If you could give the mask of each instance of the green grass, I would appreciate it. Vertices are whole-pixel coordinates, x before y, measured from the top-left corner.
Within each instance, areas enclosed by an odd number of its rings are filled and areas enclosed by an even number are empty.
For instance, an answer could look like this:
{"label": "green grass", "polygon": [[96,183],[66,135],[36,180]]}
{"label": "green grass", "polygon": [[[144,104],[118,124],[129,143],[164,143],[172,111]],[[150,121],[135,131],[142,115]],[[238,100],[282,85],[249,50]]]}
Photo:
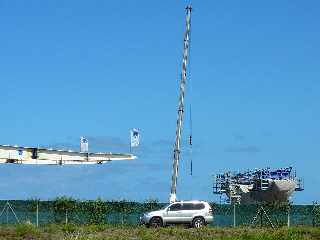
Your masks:
{"label": "green grass", "polygon": [[121,225],[85,225],[81,226],[77,225],[45,225],[38,228],[29,224],[22,224],[20,225],[4,225],[0,226],[0,240],[4,239],[9,240],[103,240],[107,239],[114,240],[185,240],[207,240],[211,239],[226,240],[305,240],[320,239],[320,228],[305,227],[283,228],[273,230],[269,228],[250,228],[246,227],[232,228],[222,228],[208,227],[200,229],[194,229],[182,227],[169,227],[157,229]]}

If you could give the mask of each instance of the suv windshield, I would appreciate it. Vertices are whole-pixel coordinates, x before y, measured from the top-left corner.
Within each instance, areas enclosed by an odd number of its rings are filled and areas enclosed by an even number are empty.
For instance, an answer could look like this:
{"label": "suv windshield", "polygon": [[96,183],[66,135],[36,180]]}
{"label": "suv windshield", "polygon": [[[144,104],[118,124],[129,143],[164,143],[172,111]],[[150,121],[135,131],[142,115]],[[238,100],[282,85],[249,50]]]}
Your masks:
{"label": "suv windshield", "polygon": [[165,210],[168,206],[169,205],[166,205],[164,206],[159,210]]}

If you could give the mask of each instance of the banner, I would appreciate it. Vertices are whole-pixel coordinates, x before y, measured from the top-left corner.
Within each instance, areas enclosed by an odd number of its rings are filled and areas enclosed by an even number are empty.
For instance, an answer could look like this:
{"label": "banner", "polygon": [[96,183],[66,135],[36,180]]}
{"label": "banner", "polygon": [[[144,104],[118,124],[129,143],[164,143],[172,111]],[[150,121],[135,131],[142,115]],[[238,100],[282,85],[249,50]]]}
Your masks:
{"label": "banner", "polygon": [[134,128],[130,130],[131,140],[131,147],[135,147],[139,146],[140,141],[140,137],[139,130]]}
{"label": "banner", "polygon": [[88,140],[86,138],[82,137],[80,139],[80,152],[88,152]]}

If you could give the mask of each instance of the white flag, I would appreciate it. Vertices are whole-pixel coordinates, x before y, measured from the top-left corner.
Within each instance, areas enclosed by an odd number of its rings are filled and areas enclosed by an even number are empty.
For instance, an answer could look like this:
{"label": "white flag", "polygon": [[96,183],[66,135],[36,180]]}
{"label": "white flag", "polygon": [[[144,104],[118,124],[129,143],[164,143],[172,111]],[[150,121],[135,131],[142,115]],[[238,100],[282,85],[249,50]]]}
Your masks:
{"label": "white flag", "polygon": [[80,139],[80,152],[88,152],[88,140],[86,138],[82,137]]}
{"label": "white flag", "polygon": [[130,132],[131,138],[131,147],[135,147],[139,146],[140,141],[140,137],[139,130],[134,128],[133,129],[132,128]]}

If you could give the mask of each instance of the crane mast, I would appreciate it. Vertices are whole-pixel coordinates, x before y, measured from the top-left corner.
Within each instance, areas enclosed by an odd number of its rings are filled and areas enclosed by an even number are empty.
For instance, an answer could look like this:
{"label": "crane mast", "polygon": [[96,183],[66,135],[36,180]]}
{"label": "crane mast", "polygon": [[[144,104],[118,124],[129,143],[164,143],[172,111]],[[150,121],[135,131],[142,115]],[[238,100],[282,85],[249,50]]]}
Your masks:
{"label": "crane mast", "polygon": [[181,139],[182,125],[184,109],[184,103],[185,87],[187,75],[187,69],[188,57],[190,41],[191,16],[192,9],[191,5],[186,7],[186,28],[184,36],[183,58],[182,61],[182,68],[180,84],[180,90],[178,107],[178,111],[176,127],[176,135],[174,151],[173,158],[173,170],[171,188],[170,199],[170,203],[175,202],[176,200],[176,189],[177,185],[178,167],[180,156],[181,150]]}

